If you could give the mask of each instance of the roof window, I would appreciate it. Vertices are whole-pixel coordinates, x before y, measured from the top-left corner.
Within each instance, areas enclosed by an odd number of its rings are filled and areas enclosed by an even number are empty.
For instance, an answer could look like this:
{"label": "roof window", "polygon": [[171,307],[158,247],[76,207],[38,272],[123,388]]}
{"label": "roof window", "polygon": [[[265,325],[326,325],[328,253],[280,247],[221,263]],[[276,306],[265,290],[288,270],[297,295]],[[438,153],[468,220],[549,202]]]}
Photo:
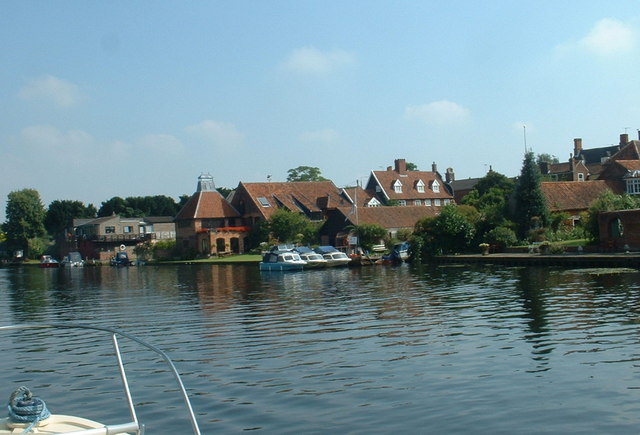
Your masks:
{"label": "roof window", "polygon": [[257,197],[258,202],[259,202],[262,207],[271,207],[270,203],[268,202],[267,198],[263,197]]}

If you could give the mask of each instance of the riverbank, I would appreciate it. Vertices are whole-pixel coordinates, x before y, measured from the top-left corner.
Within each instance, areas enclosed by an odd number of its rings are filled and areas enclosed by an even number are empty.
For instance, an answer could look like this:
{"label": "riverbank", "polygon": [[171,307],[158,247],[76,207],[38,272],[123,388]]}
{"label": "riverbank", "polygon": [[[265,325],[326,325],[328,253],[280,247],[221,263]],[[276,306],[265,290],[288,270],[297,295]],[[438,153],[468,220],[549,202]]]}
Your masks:
{"label": "riverbank", "polygon": [[547,255],[536,253],[500,253],[483,255],[481,254],[466,254],[434,257],[429,259],[429,262],[440,264],[444,263],[487,264],[497,264],[513,266],[553,266],[576,267],[623,267],[640,268],[640,253],[584,253],[580,254],[576,253],[551,254]]}

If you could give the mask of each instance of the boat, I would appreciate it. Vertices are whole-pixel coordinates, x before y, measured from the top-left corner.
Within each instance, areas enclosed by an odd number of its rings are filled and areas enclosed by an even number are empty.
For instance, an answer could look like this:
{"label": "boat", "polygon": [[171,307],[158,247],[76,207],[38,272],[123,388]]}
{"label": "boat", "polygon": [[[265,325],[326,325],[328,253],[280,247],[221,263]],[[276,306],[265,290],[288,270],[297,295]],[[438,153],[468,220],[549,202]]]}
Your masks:
{"label": "boat", "polygon": [[315,248],[315,252],[322,255],[325,260],[327,260],[327,267],[331,267],[346,266],[351,262],[351,258],[346,255],[345,253],[338,250],[332,246],[320,246]]}
{"label": "boat", "polygon": [[263,255],[263,258],[259,265],[261,271],[289,271],[302,270],[307,264],[307,262],[301,259],[299,254],[291,250],[282,250],[275,248]]}
{"label": "boat", "polygon": [[[164,362],[172,373],[185,405],[187,417],[191,424],[191,429],[194,434],[200,435],[200,430],[188,396],[177,369],[167,354],[154,346],[130,334],[112,328],[77,324],[27,324],[0,326],[0,333],[15,331],[21,332],[39,329],[74,329],[100,331],[110,335],[114,351],[113,356],[118,368],[123,387],[123,395],[129,409],[130,421],[113,424],[105,424],[78,416],[58,414],[53,414],[48,410],[44,400],[34,395],[28,387],[21,385],[10,395],[8,403],[8,417],[0,418],[0,434],[30,433],[49,434],[100,435],[99,434],[109,435],[144,434],[145,425],[138,419],[127,377],[118,340],[123,338],[136,343],[159,356]],[[79,400],[78,392],[85,388],[84,384],[70,393],[74,400]],[[91,396],[81,400],[96,401],[96,397]],[[180,433],[188,433],[189,429],[185,427]],[[4,346],[5,357],[10,347]],[[60,352],[64,352],[65,347],[61,346]],[[70,382],[74,374],[70,374]],[[39,388],[45,389],[46,385]]]}
{"label": "boat", "polygon": [[132,260],[131,262],[126,251],[118,251],[120,252],[116,252],[116,254],[110,261],[111,266],[128,266],[132,265]]}
{"label": "boat", "polygon": [[50,255],[43,255],[41,258],[40,263],[40,267],[43,268],[55,268],[59,267],[60,263]]}
{"label": "boat", "polygon": [[310,248],[302,246],[304,247],[294,247],[294,251],[298,253],[301,259],[307,262],[303,269],[309,269],[322,268],[326,267],[328,262],[322,255],[317,253]]}
{"label": "boat", "polygon": [[394,245],[391,251],[388,255],[383,256],[383,261],[387,263],[401,263],[407,261],[409,257],[409,242],[403,242]]}
{"label": "boat", "polygon": [[79,267],[84,266],[84,262],[80,253],[76,251],[72,252],[71,252],[66,256],[64,257],[61,263],[62,266],[77,267]]}

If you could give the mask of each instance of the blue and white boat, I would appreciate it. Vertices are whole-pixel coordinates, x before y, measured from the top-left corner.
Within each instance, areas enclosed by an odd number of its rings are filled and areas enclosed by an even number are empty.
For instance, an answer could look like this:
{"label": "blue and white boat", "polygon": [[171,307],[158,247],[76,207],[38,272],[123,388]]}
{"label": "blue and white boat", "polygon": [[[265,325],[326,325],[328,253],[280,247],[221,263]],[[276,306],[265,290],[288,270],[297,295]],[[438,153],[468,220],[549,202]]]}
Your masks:
{"label": "blue and white boat", "polygon": [[291,250],[281,250],[275,249],[264,254],[263,259],[260,263],[260,271],[291,271],[302,270],[307,265],[306,261],[302,260],[298,253]]}

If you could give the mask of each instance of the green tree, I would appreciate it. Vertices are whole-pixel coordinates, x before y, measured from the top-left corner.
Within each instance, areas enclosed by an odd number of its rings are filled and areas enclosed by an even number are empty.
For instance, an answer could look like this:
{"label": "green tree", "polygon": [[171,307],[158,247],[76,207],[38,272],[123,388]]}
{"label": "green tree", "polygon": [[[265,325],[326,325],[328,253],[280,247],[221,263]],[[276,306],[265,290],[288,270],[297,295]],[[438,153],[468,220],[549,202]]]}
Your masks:
{"label": "green tree", "polygon": [[417,222],[411,242],[412,246],[411,251],[411,255],[414,261],[419,261],[426,257],[443,254],[450,254],[462,252],[468,250],[475,234],[475,228],[463,213],[459,211],[457,206],[453,205],[446,205],[438,217],[429,217],[421,219]]}
{"label": "green tree", "polygon": [[42,237],[46,234],[44,223],[46,212],[38,191],[31,189],[25,189],[9,193],[6,208],[6,220],[4,224],[8,244],[11,249],[23,249],[25,257],[29,257],[30,253],[29,244],[29,240]]}
{"label": "green tree", "polygon": [[313,243],[317,238],[317,234],[318,226],[314,224],[302,214],[297,213],[284,209],[278,209],[269,220],[269,229],[272,237],[281,243]]}
{"label": "green tree", "polygon": [[106,201],[102,202],[97,214],[99,218],[114,215],[119,215],[125,217],[134,217],[134,210],[128,206],[126,202],[123,198],[116,196]]}
{"label": "green tree", "polygon": [[514,194],[515,206],[513,214],[517,229],[517,234],[521,240],[527,239],[530,235],[530,231],[546,228],[549,222],[550,216],[544,195],[541,188],[541,176],[539,168],[535,162],[533,152],[527,152],[524,158],[521,173],[516,186]]}
{"label": "green tree", "polygon": [[406,162],[406,170],[409,171],[417,171],[419,170],[417,165],[414,163],[410,162]]}
{"label": "green tree", "polygon": [[624,210],[640,208],[640,199],[627,194],[617,195],[610,191],[605,191],[599,195],[597,199],[592,202],[589,208],[586,219],[585,228],[588,236],[593,240],[599,240],[599,228],[598,217],[599,213],[605,211]]}
{"label": "green tree", "polygon": [[61,234],[67,229],[72,227],[74,218],[92,218],[96,216],[97,212],[95,207],[90,203],[87,207],[82,201],[66,200],[54,200],[49,206],[47,210],[44,222],[45,227],[49,234],[54,235]]}
{"label": "green tree", "polygon": [[371,251],[374,245],[378,244],[379,242],[387,236],[387,230],[383,227],[377,224],[361,224],[352,226],[351,228],[357,237],[360,245],[365,251]]}
{"label": "green tree", "polygon": [[541,153],[543,154],[538,154],[536,158],[536,164],[539,164],[538,165],[543,162],[555,164],[559,163],[559,159],[555,156],[547,153]]}
{"label": "green tree", "polygon": [[288,172],[287,182],[308,181],[328,181],[327,179],[321,176],[321,172],[319,168],[315,167],[305,166],[298,166],[297,168],[289,169]]}

